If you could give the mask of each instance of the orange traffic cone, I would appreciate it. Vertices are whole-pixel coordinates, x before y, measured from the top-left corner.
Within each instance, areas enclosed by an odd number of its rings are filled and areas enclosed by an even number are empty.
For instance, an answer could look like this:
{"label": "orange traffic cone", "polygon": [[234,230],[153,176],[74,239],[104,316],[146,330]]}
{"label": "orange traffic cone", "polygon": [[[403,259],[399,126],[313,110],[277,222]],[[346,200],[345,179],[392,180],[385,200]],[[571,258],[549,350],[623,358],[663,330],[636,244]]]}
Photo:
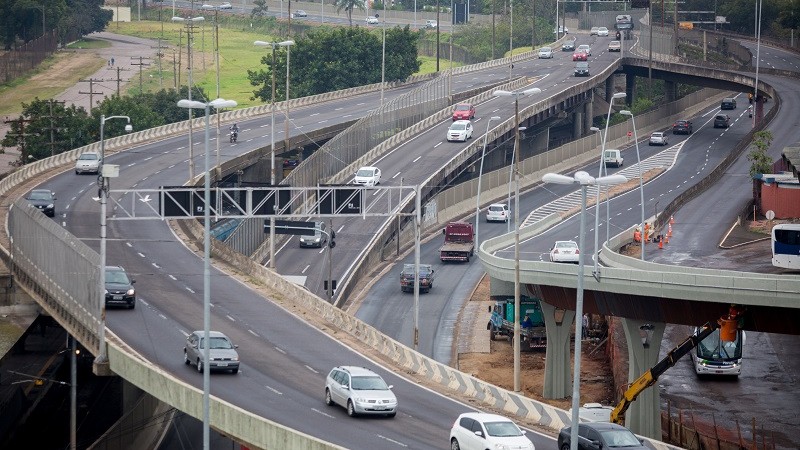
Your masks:
{"label": "orange traffic cone", "polygon": [[668,231],[667,236],[671,236],[672,234],[672,226],[670,223],[668,226]]}
{"label": "orange traffic cone", "polygon": [[672,216],[671,215],[669,223],[670,225],[674,224],[674,217]]}
{"label": "orange traffic cone", "polygon": [[666,242],[664,243],[669,244],[669,237],[671,236],[667,235],[665,238]]}
{"label": "orange traffic cone", "polygon": [[659,249],[663,249],[663,244],[664,242],[662,238],[660,241],[659,239]]}

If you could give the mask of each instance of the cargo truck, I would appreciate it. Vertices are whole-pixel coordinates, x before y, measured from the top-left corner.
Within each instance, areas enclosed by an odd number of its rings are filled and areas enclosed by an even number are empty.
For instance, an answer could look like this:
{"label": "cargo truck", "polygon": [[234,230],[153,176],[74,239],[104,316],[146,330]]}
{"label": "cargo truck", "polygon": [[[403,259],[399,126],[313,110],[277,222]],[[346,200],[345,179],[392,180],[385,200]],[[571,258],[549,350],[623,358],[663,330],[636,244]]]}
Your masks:
{"label": "cargo truck", "polygon": [[[521,349],[525,350],[546,349],[546,341],[545,325],[539,299],[522,296],[520,300],[520,315],[519,319],[521,325],[520,334],[522,338]],[[503,299],[495,299],[495,304],[490,307],[491,317],[487,327],[490,332],[490,339],[495,340],[501,337],[507,338],[509,342],[513,342],[514,328],[514,298],[505,298]],[[525,320],[526,315],[529,320]]]}
{"label": "cargo truck", "polygon": [[453,261],[459,261],[470,262],[470,257],[474,255],[474,231],[472,223],[462,222],[452,222],[447,225],[443,231],[445,238],[444,243],[440,248],[440,258],[442,262]]}

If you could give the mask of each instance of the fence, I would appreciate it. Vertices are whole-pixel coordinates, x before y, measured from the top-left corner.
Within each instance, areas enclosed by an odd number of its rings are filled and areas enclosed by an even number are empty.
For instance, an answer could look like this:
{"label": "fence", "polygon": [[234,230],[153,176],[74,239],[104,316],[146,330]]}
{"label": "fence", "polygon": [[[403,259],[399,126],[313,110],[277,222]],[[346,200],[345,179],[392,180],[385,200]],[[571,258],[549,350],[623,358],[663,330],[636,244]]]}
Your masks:
{"label": "fence", "polygon": [[0,55],[0,83],[6,83],[23,75],[34,68],[49,56],[55,52],[57,48],[58,40],[55,30],[54,30],[32,41],[26,43],[4,54]]}

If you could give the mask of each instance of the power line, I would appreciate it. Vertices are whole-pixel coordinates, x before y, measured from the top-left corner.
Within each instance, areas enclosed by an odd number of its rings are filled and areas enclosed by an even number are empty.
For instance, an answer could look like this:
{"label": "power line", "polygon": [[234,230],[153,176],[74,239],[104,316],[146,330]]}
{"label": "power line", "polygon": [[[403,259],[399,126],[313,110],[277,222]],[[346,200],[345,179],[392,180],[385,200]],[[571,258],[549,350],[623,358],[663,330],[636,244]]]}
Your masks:
{"label": "power line", "polygon": [[91,113],[93,106],[93,95],[104,95],[104,92],[93,92],[94,83],[99,83],[105,80],[101,80],[91,78],[87,80],[79,80],[79,82],[89,82],[89,92],[79,91],[79,94],[89,94],[89,113]]}
{"label": "power line", "polygon": [[142,76],[143,72],[143,66],[147,66],[151,65],[142,61],[146,59],[148,60],[151,58],[140,56],[138,57],[131,57],[132,61],[138,58],[139,62],[131,62],[131,65],[135,66],[139,66],[140,90],[140,94],[143,93],[143,80]]}
{"label": "power line", "polygon": [[34,121],[31,119],[25,119],[21,117],[13,120],[7,120],[3,122],[7,124],[12,124],[12,131],[13,129],[13,124],[18,125],[19,129],[19,133],[7,133],[7,136],[17,137],[17,145],[20,149],[21,155],[20,165],[24,165],[27,161],[26,148],[26,137],[32,135],[25,132],[25,124]]}

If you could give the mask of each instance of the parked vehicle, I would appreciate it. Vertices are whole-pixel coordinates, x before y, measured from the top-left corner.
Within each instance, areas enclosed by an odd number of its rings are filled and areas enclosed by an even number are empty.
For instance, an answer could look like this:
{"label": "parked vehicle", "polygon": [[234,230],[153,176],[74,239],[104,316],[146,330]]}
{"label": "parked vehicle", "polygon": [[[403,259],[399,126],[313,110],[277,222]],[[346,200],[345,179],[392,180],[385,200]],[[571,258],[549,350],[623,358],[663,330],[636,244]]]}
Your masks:
{"label": "parked vehicle", "polygon": [[620,167],[623,165],[624,161],[620,151],[616,149],[609,149],[604,151],[603,160],[606,167],[612,166],[616,167]]}
{"label": "parked vehicle", "polygon": [[[429,292],[433,288],[434,274],[434,270],[430,264],[419,264],[419,292]],[[401,292],[414,292],[414,264],[404,264],[403,268],[400,275]]]}
{"label": "parked vehicle", "polygon": [[91,173],[98,174],[99,172],[100,160],[99,153],[95,152],[83,152],[79,157],[75,165],[75,173],[78,174],[87,173]]}
{"label": "parked vehicle", "polygon": [[452,119],[453,121],[462,120],[470,120],[474,119],[475,114],[476,110],[473,104],[467,103],[460,103],[455,106],[453,113]]}
{"label": "parked vehicle", "polygon": [[723,98],[720,108],[722,110],[735,110],[737,107],[736,99],[734,98]]}
{"label": "parked vehicle", "polygon": [[[579,423],[578,428],[579,441],[578,448],[583,449],[610,449],[623,448],[626,450],[644,450],[648,449],[640,439],[629,430],[623,426],[611,423],[597,422]],[[569,449],[571,441],[571,427],[567,426],[560,430],[557,443],[559,449]]]}
{"label": "parked vehicle", "polygon": [[474,253],[474,231],[472,223],[462,222],[451,222],[443,229],[444,239],[444,243],[440,248],[440,258],[442,262],[451,261],[460,261],[469,262]]}
{"label": "parked vehicle", "polygon": [[379,414],[394,418],[397,412],[398,401],[392,390],[393,385],[387,385],[380,375],[368,369],[354,366],[340,366],[332,369],[326,378],[325,387],[325,402],[327,406],[339,405],[346,408],[348,415],[352,417],[361,414]]}
{"label": "parked vehicle", "polygon": [[436,29],[438,26],[438,24],[436,20],[432,20],[428,19],[430,20],[426,20],[426,23],[425,28],[430,29]]}
{"label": "parked vehicle", "polygon": [[[223,333],[216,331],[209,331],[209,369],[212,371],[228,371],[235,374],[238,373],[240,362],[237,350],[238,346],[233,344],[231,340]],[[202,373],[204,369],[205,335],[203,330],[193,331],[187,338],[184,349],[184,364],[189,365],[194,364],[198,372]]]}
{"label": "parked vehicle", "polygon": [[716,128],[725,128],[725,129],[729,128],[731,119],[728,115],[724,114],[717,114],[714,119],[713,127]]}
{"label": "parked vehicle", "polygon": [[[527,297],[523,295],[520,300],[520,321],[521,349],[527,350],[546,349],[546,330],[539,299]],[[490,332],[490,339],[495,340],[503,336],[512,343],[514,332],[514,298],[496,299],[494,305],[489,308],[491,315],[487,328]]]}
{"label": "parked vehicle", "polygon": [[553,51],[551,47],[543,47],[539,49],[538,56],[539,59],[549,59],[553,58]]}
{"label": "parked vehicle", "polygon": [[508,222],[510,214],[510,212],[507,204],[501,203],[497,203],[495,204],[491,204],[487,210],[486,219],[487,222],[499,221],[502,222]]}
{"label": "parked vehicle", "polygon": [[34,189],[25,197],[30,205],[38,209],[48,217],[54,217],[55,213],[55,205],[56,197],[54,192],[46,189]]}
{"label": "parked vehicle", "polygon": [[373,16],[369,16],[367,17],[366,17],[365,21],[368,25],[372,25],[379,24],[379,21],[377,17]]}
{"label": "parked vehicle", "polygon": [[652,132],[649,141],[649,146],[656,145],[664,145],[664,146],[668,145],[668,137],[667,133],[663,132]]}
{"label": "parked vehicle", "polygon": [[500,415],[484,413],[470,412],[461,414],[455,421],[450,432],[450,450],[457,450],[511,449],[520,450],[534,450],[534,444],[525,436],[526,431],[520,429],[513,421]]}
{"label": "parked vehicle", "polygon": [[585,61],[579,61],[578,63],[577,61],[574,71],[574,75],[577,77],[589,76],[590,74],[589,67],[589,63]]}
{"label": "parked vehicle", "polygon": [[693,126],[691,121],[685,120],[677,120],[673,125],[672,130],[673,134],[686,134],[690,135],[693,130]]}

